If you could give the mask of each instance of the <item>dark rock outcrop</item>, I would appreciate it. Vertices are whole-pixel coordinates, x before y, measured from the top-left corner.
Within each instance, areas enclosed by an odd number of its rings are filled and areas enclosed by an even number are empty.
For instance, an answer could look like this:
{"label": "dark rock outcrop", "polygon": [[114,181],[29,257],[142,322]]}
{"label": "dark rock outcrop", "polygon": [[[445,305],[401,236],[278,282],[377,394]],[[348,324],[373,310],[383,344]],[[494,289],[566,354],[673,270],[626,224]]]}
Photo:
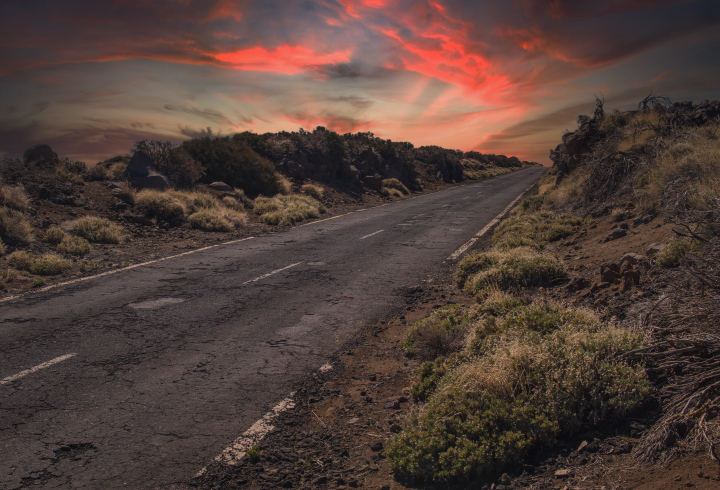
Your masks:
{"label": "dark rock outcrop", "polygon": [[59,157],[48,144],[39,144],[27,149],[23,154],[23,164],[27,166],[33,165],[44,166],[57,166],[59,163]]}

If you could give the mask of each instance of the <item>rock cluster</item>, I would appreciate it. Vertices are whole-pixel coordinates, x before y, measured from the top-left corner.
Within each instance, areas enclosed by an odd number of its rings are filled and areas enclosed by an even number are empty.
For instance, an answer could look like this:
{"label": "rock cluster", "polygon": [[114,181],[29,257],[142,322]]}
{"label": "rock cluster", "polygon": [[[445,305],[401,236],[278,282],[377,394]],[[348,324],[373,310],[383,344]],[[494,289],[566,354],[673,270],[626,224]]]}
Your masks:
{"label": "rock cluster", "polygon": [[174,188],[175,184],[168,178],[154,169],[152,157],[143,151],[136,151],[121,176],[122,179],[129,181],[132,186],[137,189],[153,189],[162,191]]}

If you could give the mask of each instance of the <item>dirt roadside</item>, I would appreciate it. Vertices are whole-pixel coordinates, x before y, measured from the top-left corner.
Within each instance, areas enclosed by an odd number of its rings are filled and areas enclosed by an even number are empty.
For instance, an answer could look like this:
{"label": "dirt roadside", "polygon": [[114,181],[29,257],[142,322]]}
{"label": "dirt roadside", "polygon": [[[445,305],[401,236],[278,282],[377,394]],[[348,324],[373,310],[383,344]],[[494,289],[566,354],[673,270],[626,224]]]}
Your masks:
{"label": "dirt roadside", "polygon": [[[475,300],[458,289],[454,281],[454,264],[448,263],[443,273],[406,289],[404,302],[392,317],[366,327],[331,360],[332,369],[314,373],[296,390],[294,408],[281,414],[272,424],[275,428],[257,444],[257,451],[231,466],[213,462],[201,477],[170,487],[176,490],[194,488],[361,488],[388,489],[420,488],[395,479],[383,454],[387,439],[401,430],[405,419],[423,405],[409,395],[420,363],[406,357],[401,344],[412,325],[439,307],[450,304],[471,305]],[[495,481],[476,481],[469,485],[441,488],[534,489],[631,489],[684,488],[715,489],[720,485],[717,465],[704,455],[686,456],[667,466],[639,467],[631,460],[630,451],[657,415],[657,406],[649,406],[634,418],[605,426],[544,452]],[[621,284],[601,281],[600,271],[604,264],[615,263],[626,253],[643,254],[651,243],[667,243],[673,237],[672,224],[660,215],[653,215],[641,222],[616,223],[607,217],[590,220],[574,235],[553,246],[552,251],[564,260],[571,277],[554,287],[536,291],[536,296],[595,309],[601,315],[629,325],[646,315],[666,286],[659,271],[651,269],[644,271],[639,285],[628,289]],[[476,251],[487,249],[491,244],[492,229],[472,248]],[[618,225],[627,225],[626,236],[611,240],[605,240]],[[574,278],[582,278],[582,287],[568,287]]]}

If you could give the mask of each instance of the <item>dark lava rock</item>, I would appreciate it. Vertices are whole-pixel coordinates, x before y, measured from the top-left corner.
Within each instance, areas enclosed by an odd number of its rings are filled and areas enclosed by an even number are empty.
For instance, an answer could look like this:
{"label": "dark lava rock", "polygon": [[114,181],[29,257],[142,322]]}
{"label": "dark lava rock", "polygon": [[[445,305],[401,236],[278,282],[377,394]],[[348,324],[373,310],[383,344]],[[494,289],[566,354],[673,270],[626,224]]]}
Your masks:
{"label": "dark lava rock", "polygon": [[39,144],[27,149],[23,154],[23,161],[24,165],[38,165],[55,166],[59,164],[59,159],[57,153],[54,152],[48,144]]}

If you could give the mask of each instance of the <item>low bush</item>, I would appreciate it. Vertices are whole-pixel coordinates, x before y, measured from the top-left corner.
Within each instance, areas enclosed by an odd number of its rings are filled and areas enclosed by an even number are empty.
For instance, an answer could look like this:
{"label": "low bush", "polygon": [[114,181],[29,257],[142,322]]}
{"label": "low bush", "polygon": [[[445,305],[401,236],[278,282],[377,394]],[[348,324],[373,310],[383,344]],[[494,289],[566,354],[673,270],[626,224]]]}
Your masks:
{"label": "low bush", "polygon": [[202,209],[202,210],[190,215],[187,220],[193,228],[198,228],[206,231],[219,232],[229,232],[235,227],[219,213],[210,209]]}
{"label": "low bush", "polygon": [[185,206],[181,200],[176,196],[169,192],[163,192],[155,190],[145,189],[136,194],[135,207],[148,218],[156,218],[160,220],[169,221],[183,219],[186,212]]}
{"label": "low bush", "polygon": [[464,290],[470,294],[476,295],[487,294],[496,289],[503,291],[515,291],[532,287],[549,285],[554,280],[567,277],[567,273],[563,262],[553,255],[536,253],[527,248],[518,248],[506,253],[491,252],[486,255],[496,262],[488,268],[468,277],[464,285]]}
{"label": "low bush", "polygon": [[0,238],[0,256],[4,256],[7,252],[7,248],[4,242]]}
{"label": "low bush", "polygon": [[234,210],[240,212],[244,210],[243,204],[235,198],[230,196],[225,196],[220,200],[220,204],[225,208]]}
{"label": "low bush", "polygon": [[400,190],[392,188],[382,187],[380,190],[380,194],[385,197],[403,197],[403,194]]}
{"label": "low bush", "polygon": [[67,235],[63,230],[57,227],[50,227],[46,232],[42,239],[44,242],[56,245],[60,244],[66,237]]}
{"label": "low bush", "polygon": [[477,309],[479,312],[494,316],[504,315],[520,307],[525,306],[529,303],[525,298],[517,297],[502,291],[491,291]]}
{"label": "low bush", "polygon": [[462,350],[465,346],[465,340],[475,318],[474,312],[456,305],[451,305],[436,309],[429,317],[415,323],[411,329],[403,343],[403,347],[408,355],[423,360],[432,360],[440,356],[444,356]]}
{"label": "low bush", "polygon": [[654,260],[655,264],[665,268],[671,268],[680,266],[683,262],[683,258],[696,246],[691,241],[679,240],[671,243],[660,252]]}
{"label": "low bush", "polygon": [[304,184],[301,188],[302,192],[315,199],[321,199],[324,193],[322,187],[317,185],[309,184]]}
{"label": "low bush", "polygon": [[550,242],[557,241],[573,234],[583,222],[579,217],[567,215],[557,216],[549,212],[541,212],[526,214],[517,214],[503,221],[496,230],[493,237],[493,243],[498,250],[508,250],[519,247],[530,247],[536,250],[542,250]]}
{"label": "low bush", "polygon": [[484,271],[497,264],[500,259],[500,255],[495,253],[489,252],[491,253],[477,253],[466,256],[460,261],[456,269],[456,273],[455,277],[458,287],[464,288],[468,278],[480,272]]}
{"label": "low bush", "polygon": [[269,225],[278,225],[289,226],[293,224],[309,218],[316,218],[326,212],[326,208],[320,203],[314,199],[308,196],[296,195],[281,195],[272,198],[258,197],[255,201],[254,212],[260,216],[260,220]]}
{"label": "low bush", "polygon": [[[574,435],[583,428],[625,416],[640,407],[649,393],[650,385],[642,366],[631,366],[614,358],[615,353],[636,349],[642,345],[641,335],[603,324],[588,312],[565,309],[556,305],[532,306],[519,308],[525,312],[510,314],[517,322],[513,325],[504,325],[510,319],[500,318],[496,323],[496,341],[489,344],[484,356],[469,356],[456,364],[441,361],[423,364],[421,376],[432,394],[423,408],[411,416],[406,430],[391,439],[386,452],[391,467],[399,477],[418,483],[466,483],[480,477],[493,477],[512,468],[534,450],[551,445],[557,438]],[[537,321],[543,314],[547,319]]]}
{"label": "low bush", "polygon": [[120,235],[121,231],[119,226],[107,219],[93,216],[86,216],[72,221],[69,225],[70,232],[75,235],[84,238],[90,242],[99,243],[116,244],[120,242]]}
{"label": "low bush", "polygon": [[49,275],[59,275],[72,267],[72,262],[61,257],[61,256],[54,254],[35,255],[24,251],[18,251],[8,255],[8,262],[12,267],[29,272],[33,274],[46,276]]}
{"label": "low bush", "polygon": [[84,238],[77,236],[72,236],[70,237],[65,237],[58,245],[57,250],[71,255],[82,256],[90,252],[91,248],[89,242]]}
{"label": "low bush", "polygon": [[406,186],[399,180],[395,178],[391,178],[387,179],[382,179],[382,187],[388,189],[395,189],[399,191],[404,195],[408,195],[410,192]]}
{"label": "low bush", "polygon": [[458,366],[464,363],[468,362],[468,356],[463,353],[453,353],[446,357],[439,357],[432,361],[427,361],[422,364],[418,370],[418,380],[411,389],[411,394],[415,399],[424,401],[435,392],[438,385],[444,376]]}
{"label": "low bush", "polygon": [[32,228],[29,222],[21,212],[5,207],[0,207],[0,238],[10,243],[25,244],[29,243],[31,239]]}
{"label": "low bush", "polygon": [[4,185],[0,187],[0,205],[13,209],[20,212],[25,212],[29,205],[30,201],[28,196],[23,187],[13,187]]}

